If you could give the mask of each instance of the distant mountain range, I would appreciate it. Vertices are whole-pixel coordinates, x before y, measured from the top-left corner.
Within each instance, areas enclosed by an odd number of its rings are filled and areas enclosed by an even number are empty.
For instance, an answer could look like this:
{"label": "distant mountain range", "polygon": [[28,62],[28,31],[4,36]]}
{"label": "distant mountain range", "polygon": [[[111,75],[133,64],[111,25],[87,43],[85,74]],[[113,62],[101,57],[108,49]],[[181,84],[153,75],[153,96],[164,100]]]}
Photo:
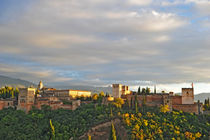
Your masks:
{"label": "distant mountain range", "polygon": [[[19,87],[29,87],[31,86],[36,87],[38,86],[33,83],[25,80],[17,79],[5,76],[0,75],[0,87],[6,86]],[[72,85],[68,86],[64,86],[66,85],[60,86],[51,86],[45,85],[45,82],[44,84],[43,82],[44,86],[48,87],[52,87],[58,89],[66,89],[83,90],[87,90],[92,92],[93,93],[100,93],[102,91],[105,93],[112,93],[112,87],[100,87],[84,86],[70,86]]]}
{"label": "distant mountain range", "polygon": [[0,87],[6,86],[19,87],[23,87],[36,86],[34,83],[24,80],[12,78],[5,76],[0,75]]}
{"label": "distant mountain range", "polygon": [[204,100],[210,98],[210,93],[202,93],[198,94],[194,96],[194,100],[196,101],[201,100],[199,101],[204,103]]}

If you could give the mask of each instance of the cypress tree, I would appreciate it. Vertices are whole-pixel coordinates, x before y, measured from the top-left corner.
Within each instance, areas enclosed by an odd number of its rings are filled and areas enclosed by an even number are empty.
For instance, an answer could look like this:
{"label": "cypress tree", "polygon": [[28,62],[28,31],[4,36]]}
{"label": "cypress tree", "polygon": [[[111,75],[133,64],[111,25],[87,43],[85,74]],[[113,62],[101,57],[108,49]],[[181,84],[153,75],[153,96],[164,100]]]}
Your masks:
{"label": "cypress tree", "polygon": [[51,139],[54,140],[55,138],[55,129],[52,123],[51,119],[50,120],[51,133]]}
{"label": "cypress tree", "polygon": [[111,106],[110,109],[110,117],[113,117],[113,114]]}
{"label": "cypress tree", "polygon": [[138,104],[137,95],[135,95],[135,107],[136,115],[138,112]]}
{"label": "cypress tree", "polygon": [[111,130],[109,140],[117,140],[116,132],[113,122],[111,124]]}
{"label": "cypress tree", "polygon": [[138,95],[140,95],[141,91],[140,87],[139,85],[138,91]]}
{"label": "cypress tree", "polygon": [[91,140],[91,136],[88,132],[88,140]]}
{"label": "cypress tree", "polygon": [[132,103],[133,101],[131,96],[131,98],[130,106],[132,109],[133,105],[132,107]]}

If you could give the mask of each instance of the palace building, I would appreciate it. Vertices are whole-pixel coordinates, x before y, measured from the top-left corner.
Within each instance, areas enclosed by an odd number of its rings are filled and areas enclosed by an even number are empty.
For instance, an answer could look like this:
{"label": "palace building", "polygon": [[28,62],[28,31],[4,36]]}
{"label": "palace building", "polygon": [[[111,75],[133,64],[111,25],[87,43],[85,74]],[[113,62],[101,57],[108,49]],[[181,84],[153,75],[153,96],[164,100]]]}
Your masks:
{"label": "palace building", "polygon": [[[47,105],[51,107],[52,109],[56,109],[60,108],[74,110],[81,105],[81,101],[76,99],[78,97],[89,97],[91,96],[91,92],[89,91],[75,90],[70,89],[62,90],[58,90],[54,88],[48,88],[44,87],[44,84],[40,81],[37,88],[19,88],[19,92],[18,99],[13,98],[11,99],[0,99],[0,109],[11,107],[16,108],[19,110],[23,110],[23,111],[27,112],[33,108],[31,107],[34,107],[40,109],[43,105]],[[68,103],[67,105],[66,103],[67,101]],[[65,100],[65,104],[64,103]]]}
{"label": "palace building", "polygon": [[129,86],[118,84],[113,84],[112,87],[112,91],[113,97],[118,98],[119,98],[123,95],[131,94],[131,91],[129,91]]}
{"label": "palace building", "polygon": [[142,106],[144,102],[146,106],[157,107],[155,106],[159,107],[161,105],[168,105],[170,110],[180,110],[186,112],[199,114],[203,112],[202,105],[203,104],[198,102],[194,102],[194,88],[182,88],[182,94],[180,95],[174,95],[173,92],[167,93],[159,93],[143,94],[134,94],[132,93],[123,95],[122,92],[122,88],[121,84],[113,84],[113,96],[116,98],[122,98],[126,100],[127,100],[130,105],[131,106],[135,106],[135,98],[137,98],[138,104],[140,106]]}
{"label": "palace building", "polygon": [[34,88],[22,88],[20,89],[19,90],[18,103],[17,108],[18,110],[22,110],[26,112],[30,111],[32,108],[33,107],[40,109],[41,109],[42,105],[47,105],[51,107],[53,109],[57,109],[62,108],[67,109],[74,110],[78,107],[80,106],[80,100],[71,100],[71,104],[64,104],[62,100],[61,101],[58,97],[52,96],[48,96],[44,97],[40,96],[38,98],[35,93],[36,89]]}
{"label": "palace building", "polygon": [[47,89],[49,90],[43,90],[41,94],[43,97],[50,96],[50,97],[53,96],[58,97],[60,99],[67,99],[67,100],[71,99],[75,99],[75,98],[83,96],[84,97],[89,97],[91,96],[91,92],[90,91],[74,90],[70,89],[62,90],[57,90],[55,89],[51,90]]}

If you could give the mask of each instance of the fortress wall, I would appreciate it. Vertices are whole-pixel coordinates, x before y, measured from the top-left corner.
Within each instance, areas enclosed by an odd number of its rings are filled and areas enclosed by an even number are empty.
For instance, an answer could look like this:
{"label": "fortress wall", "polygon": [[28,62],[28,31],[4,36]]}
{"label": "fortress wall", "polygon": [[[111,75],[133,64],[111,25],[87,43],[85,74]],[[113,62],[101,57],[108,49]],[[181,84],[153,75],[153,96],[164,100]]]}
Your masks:
{"label": "fortress wall", "polygon": [[178,110],[182,110],[183,112],[194,113],[198,114],[198,104],[178,104],[180,105],[176,104],[178,105],[173,105],[173,109]]}
{"label": "fortress wall", "polygon": [[[146,95],[148,96],[144,95],[146,96],[142,95],[137,95],[137,98],[139,106],[143,106],[142,105],[144,98],[145,98],[146,105],[149,106],[160,106],[163,102],[163,96],[161,95]],[[130,105],[134,106],[135,104],[135,95],[128,95],[126,96]],[[132,104],[131,102],[132,100]]]}
{"label": "fortress wall", "polygon": [[172,98],[172,105],[181,104],[182,104],[182,96],[171,96]]}

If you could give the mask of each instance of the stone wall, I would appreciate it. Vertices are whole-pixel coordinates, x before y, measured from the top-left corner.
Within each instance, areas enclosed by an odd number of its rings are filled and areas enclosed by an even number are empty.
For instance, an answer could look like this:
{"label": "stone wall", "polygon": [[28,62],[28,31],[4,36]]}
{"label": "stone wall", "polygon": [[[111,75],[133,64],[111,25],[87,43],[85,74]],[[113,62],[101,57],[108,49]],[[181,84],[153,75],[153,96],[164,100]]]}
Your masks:
{"label": "stone wall", "polygon": [[[173,109],[178,110],[180,110],[184,112],[193,113],[199,114],[199,106],[196,102],[195,104],[181,104],[177,105],[179,104],[173,105]],[[202,104],[200,104],[200,110],[202,114]]]}
{"label": "stone wall", "polygon": [[[159,105],[163,104],[163,96],[161,95],[156,94],[158,95],[137,95],[137,97],[138,105],[141,106],[142,106],[142,105],[145,99],[145,101],[146,105],[149,106],[161,106]],[[135,97],[136,95],[127,95],[126,97],[128,101],[128,103],[132,106],[136,105],[135,104]]]}
{"label": "stone wall", "polygon": [[0,100],[0,110],[4,109],[2,108],[14,107],[14,100]]}
{"label": "stone wall", "polygon": [[172,100],[172,104],[174,105],[178,104],[182,104],[182,96],[171,96]]}

